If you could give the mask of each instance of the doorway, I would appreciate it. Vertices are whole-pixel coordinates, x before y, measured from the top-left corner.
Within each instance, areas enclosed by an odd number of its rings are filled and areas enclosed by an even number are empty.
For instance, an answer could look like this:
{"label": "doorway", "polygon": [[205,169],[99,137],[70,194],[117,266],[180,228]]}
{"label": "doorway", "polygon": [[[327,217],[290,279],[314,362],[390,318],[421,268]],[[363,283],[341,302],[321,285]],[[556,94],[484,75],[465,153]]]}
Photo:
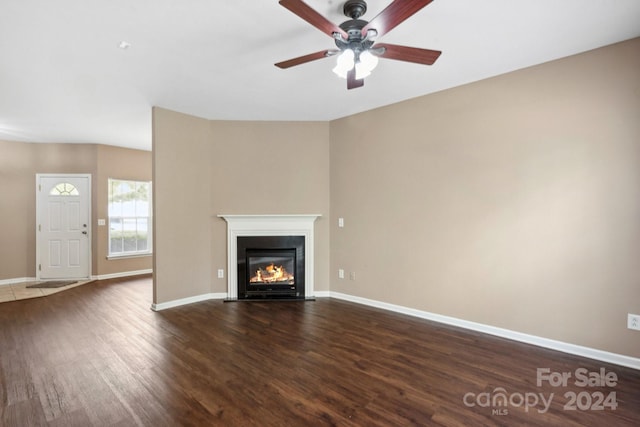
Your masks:
{"label": "doorway", "polygon": [[59,279],[76,279],[89,278],[91,269],[91,218],[90,214],[91,202],[91,174],[36,174],[36,276],[38,280]]}

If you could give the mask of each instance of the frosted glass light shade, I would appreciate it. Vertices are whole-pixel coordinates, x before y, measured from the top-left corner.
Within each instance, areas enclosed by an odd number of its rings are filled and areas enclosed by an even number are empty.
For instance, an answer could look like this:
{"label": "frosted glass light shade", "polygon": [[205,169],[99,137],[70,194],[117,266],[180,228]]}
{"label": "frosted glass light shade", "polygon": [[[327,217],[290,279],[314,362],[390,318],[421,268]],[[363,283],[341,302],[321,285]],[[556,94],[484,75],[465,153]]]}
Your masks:
{"label": "frosted glass light shade", "polygon": [[356,79],[360,80],[370,75],[372,70],[378,65],[379,60],[377,56],[372,54],[368,51],[365,51],[360,54],[358,63],[355,65],[356,69]]}
{"label": "frosted glass light shade", "polygon": [[337,61],[337,65],[332,71],[340,77],[347,79],[347,73],[354,67],[355,55],[352,49],[346,49],[338,56]]}

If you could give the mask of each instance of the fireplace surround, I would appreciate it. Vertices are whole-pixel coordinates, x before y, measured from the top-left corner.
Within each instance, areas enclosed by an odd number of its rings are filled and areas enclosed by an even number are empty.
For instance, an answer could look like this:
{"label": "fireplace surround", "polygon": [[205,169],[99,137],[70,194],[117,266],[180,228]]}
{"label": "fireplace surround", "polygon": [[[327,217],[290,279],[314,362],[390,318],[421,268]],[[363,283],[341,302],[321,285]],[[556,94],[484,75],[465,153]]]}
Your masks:
{"label": "fireplace surround", "polygon": [[304,236],[238,236],[237,241],[237,263],[238,299],[275,298],[305,298],[305,280],[304,273],[305,269]]}
{"label": "fireplace surround", "polygon": [[[266,264],[259,267],[268,275],[266,271],[271,262],[267,263],[260,258],[274,257],[273,268],[282,266],[286,270],[284,261],[288,259],[290,269],[297,270],[295,281],[296,287],[300,286],[297,291],[298,295],[293,297],[292,289],[286,289],[286,284],[282,283],[270,286],[273,291],[282,291],[282,295],[286,295],[288,291],[291,298],[312,298],[314,293],[314,222],[320,215],[315,214],[295,215],[247,215],[221,214],[217,216],[227,221],[227,300],[238,300],[247,298],[246,287],[239,296],[240,274],[245,280],[248,275],[246,268],[247,259],[246,254],[238,257],[239,239],[241,248],[246,237],[255,238],[265,238],[266,245],[258,244],[249,245],[254,252],[249,255],[254,257],[257,264]],[[285,244],[277,244],[270,248],[276,251],[266,255],[262,250],[274,241],[271,237],[285,238]],[[256,293],[249,294],[249,297],[262,297],[259,291],[264,291],[269,285],[257,285],[264,288],[252,288]],[[298,242],[292,246],[292,237],[301,238],[303,243]],[[288,251],[296,246],[295,254],[277,251]],[[291,267],[290,262],[299,262],[295,268]],[[276,262],[277,257],[282,257],[283,263]],[[304,261],[300,265],[300,254]],[[240,264],[245,263],[244,270]]]}

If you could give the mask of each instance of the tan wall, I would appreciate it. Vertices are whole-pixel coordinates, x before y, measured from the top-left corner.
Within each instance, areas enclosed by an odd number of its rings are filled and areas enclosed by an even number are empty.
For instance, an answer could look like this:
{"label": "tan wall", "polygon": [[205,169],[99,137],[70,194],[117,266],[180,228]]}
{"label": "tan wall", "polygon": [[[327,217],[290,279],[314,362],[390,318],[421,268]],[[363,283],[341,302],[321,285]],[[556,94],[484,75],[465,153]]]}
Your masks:
{"label": "tan wall", "polygon": [[329,249],[328,231],[329,197],[329,123],[291,123],[210,121],[154,107],[154,196],[156,212],[155,245],[155,289],[154,302],[159,303],[215,292],[226,292],[226,279],[217,279],[215,270],[227,268],[226,239],[226,222],[215,215],[222,214],[269,214],[316,213],[324,215],[316,223],[316,264],[315,277],[316,289],[328,291]]}
{"label": "tan wall", "polygon": [[[626,314],[640,312],[640,61],[638,39],[331,122],[331,278],[339,267],[347,270],[347,280],[332,279],[331,290],[640,358],[637,332],[626,329]],[[336,217],[345,217],[345,229],[334,227]],[[356,281],[348,280],[348,272],[356,272]]]}
{"label": "tan wall", "polygon": [[36,242],[35,227],[36,218],[35,177],[37,173],[84,173],[92,175],[92,219],[93,223],[92,256],[92,275],[99,275],[145,269],[151,268],[151,260],[139,259],[132,264],[114,266],[105,262],[107,243],[106,234],[101,233],[105,227],[97,227],[98,213],[106,214],[107,185],[105,181],[102,186],[99,171],[121,170],[119,166],[109,166],[104,162],[112,162],[134,170],[134,163],[129,160],[129,156],[143,163],[135,166],[136,170],[146,170],[146,179],[150,179],[151,154],[147,152],[88,144],[38,144],[18,142],[0,141],[0,217],[0,280],[28,277],[35,277]]}
{"label": "tan wall", "polygon": [[112,259],[107,259],[108,253],[108,226],[97,226],[97,219],[108,219],[108,178],[142,181],[152,181],[152,154],[148,151],[130,149],[112,146],[97,145],[97,168],[93,184],[97,197],[94,201],[93,221],[94,227],[94,271],[98,271],[100,276],[124,272],[132,272],[152,269],[152,256]]}
{"label": "tan wall", "polygon": [[211,292],[211,209],[209,200],[210,194],[210,132],[209,121],[155,107],[153,111],[153,157],[154,229],[154,304],[205,294]]}
{"label": "tan wall", "polygon": [[[318,291],[329,291],[329,124],[325,122],[242,122],[212,121],[211,180],[211,214],[318,214],[323,215],[315,221],[315,237],[314,289]],[[213,221],[213,269],[226,268],[226,221],[216,217]],[[214,292],[227,292],[226,279],[215,279]]]}
{"label": "tan wall", "polygon": [[35,161],[31,144],[4,141],[0,141],[0,280],[28,277],[35,277]]}

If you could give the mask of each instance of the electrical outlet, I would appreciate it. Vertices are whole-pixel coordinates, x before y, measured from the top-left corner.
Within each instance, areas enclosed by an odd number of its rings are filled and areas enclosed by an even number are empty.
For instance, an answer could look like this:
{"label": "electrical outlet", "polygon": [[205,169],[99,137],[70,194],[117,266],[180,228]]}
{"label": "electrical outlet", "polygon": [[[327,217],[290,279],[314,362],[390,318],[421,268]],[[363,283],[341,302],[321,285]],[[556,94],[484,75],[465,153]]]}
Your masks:
{"label": "electrical outlet", "polygon": [[355,272],[351,272],[350,275],[350,280],[355,281],[356,279],[356,274]]}
{"label": "electrical outlet", "polygon": [[224,269],[218,269],[217,272],[217,277],[220,278],[224,278]]}
{"label": "electrical outlet", "polygon": [[338,226],[339,228],[343,228],[344,226],[344,218],[338,218]]}
{"label": "electrical outlet", "polygon": [[636,330],[640,330],[640,315],[632,314],[628,313],[628,323],[627,327],[630,329]]}
{"label": "electrical outlet", "polygon": [[344,279],[345,275],[344,273],[344,269],[339,269],[338,272],[338,276],[340,279]]}

